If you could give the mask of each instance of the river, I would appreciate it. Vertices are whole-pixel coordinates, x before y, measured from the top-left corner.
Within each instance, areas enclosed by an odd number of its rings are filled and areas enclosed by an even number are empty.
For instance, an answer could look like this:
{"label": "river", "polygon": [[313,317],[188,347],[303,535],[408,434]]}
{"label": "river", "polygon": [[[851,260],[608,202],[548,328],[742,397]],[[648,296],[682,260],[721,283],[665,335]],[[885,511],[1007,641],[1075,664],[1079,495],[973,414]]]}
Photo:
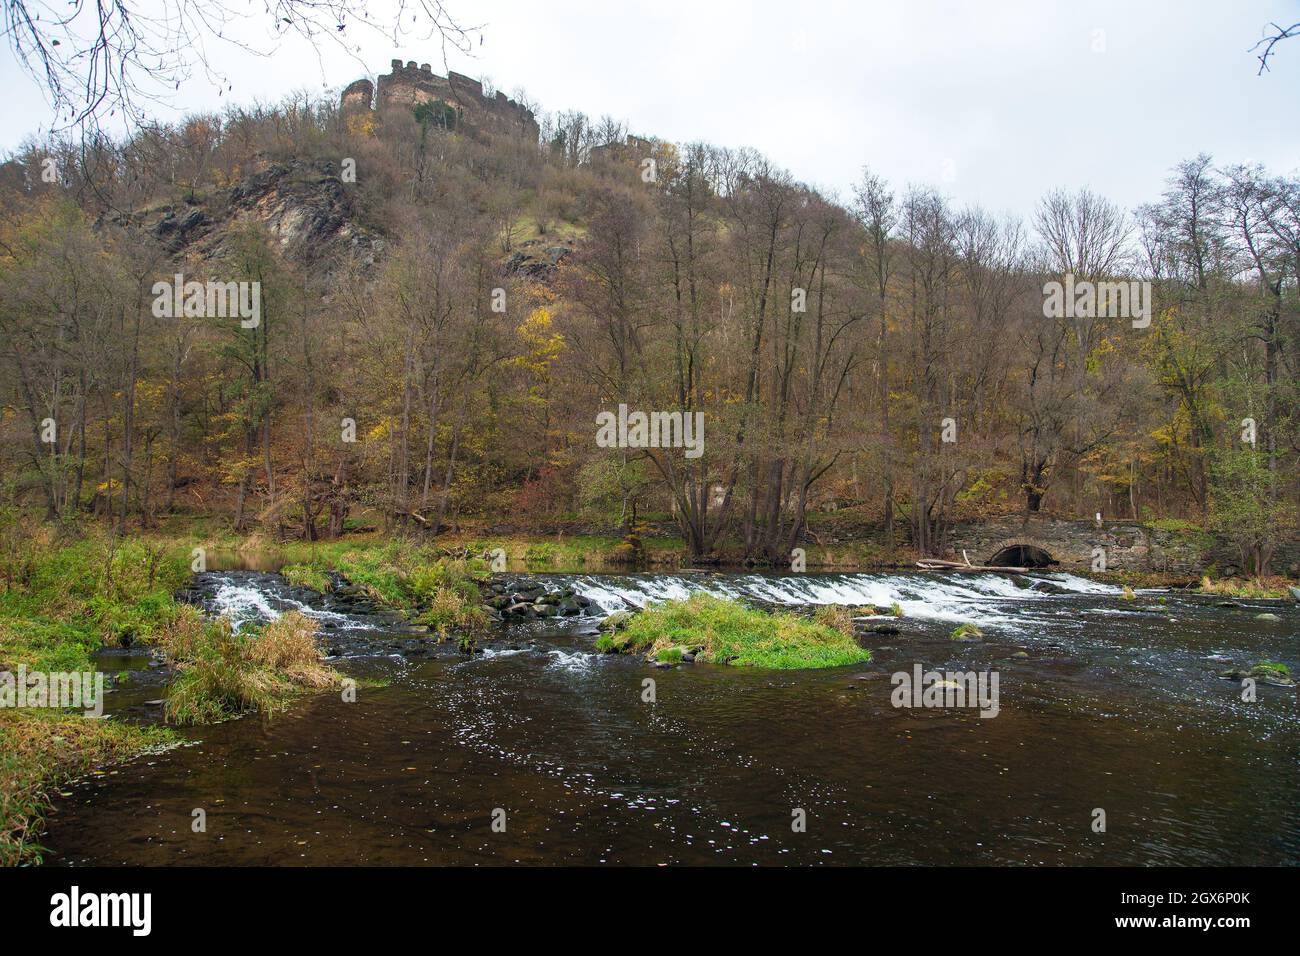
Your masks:
{"label": "river", "polygon": [[[1001,575],[843,574],[775,577],[739,574],[553,575],[605,612],[702,589],[778,603],[901,604],[898,634],[870,634],[871,663],[843,669],[775,672],[697,664],[658,670],[637,659],[594,654],[595,616],[500,625],[479,655],[468,659],[375,613],[291,587],[272,572],[230,571],[198,576],[197,600],[244,623],[298,607],[318,617],[336,666],[360,682],[354,704],[335,693],[306,697],[273,718],[249,717],[184,732],[188,743],[80,782],[56,802],[45,841],[50,865],[516,864],[1300,865],[1300,712],[1295,689],[1259,685],[1254,703],[1218,671],[1268,658],[1300,669],[1300,616],[1295,605],[1257,601],[1226,609],[1206,597],[1146,592],[1128,601],[1114,588],[1060,573],[1018,581]],[[998,672],[1001,710],[990,719],[969,708],[895,708],[890,675],[918,664],[930,669]],[[100,666],[128,676],[107,698],[109,712],[141,720],[158,720],[162,671],[139,654],[107,657]],[[986,635],[980,643],[954,643],[948,636],[957,621],[975,621]],[[193,832],[194,810],[204,811],[206,832]]]}

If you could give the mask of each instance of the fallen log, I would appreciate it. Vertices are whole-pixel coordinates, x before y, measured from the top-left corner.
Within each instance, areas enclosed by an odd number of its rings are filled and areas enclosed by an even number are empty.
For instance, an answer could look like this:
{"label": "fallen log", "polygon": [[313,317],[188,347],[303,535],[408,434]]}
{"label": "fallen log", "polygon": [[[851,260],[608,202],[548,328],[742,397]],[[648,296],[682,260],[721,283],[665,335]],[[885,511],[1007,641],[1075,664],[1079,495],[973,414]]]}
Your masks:
{"label": "fallen log", "polygon": [[1017,574],[1029,573],[1029,569],[1021,567],[995,566],[980,566],[959,562],[933,559],[916,562],[918,568],[924,570],[970,572],[987,572]]}

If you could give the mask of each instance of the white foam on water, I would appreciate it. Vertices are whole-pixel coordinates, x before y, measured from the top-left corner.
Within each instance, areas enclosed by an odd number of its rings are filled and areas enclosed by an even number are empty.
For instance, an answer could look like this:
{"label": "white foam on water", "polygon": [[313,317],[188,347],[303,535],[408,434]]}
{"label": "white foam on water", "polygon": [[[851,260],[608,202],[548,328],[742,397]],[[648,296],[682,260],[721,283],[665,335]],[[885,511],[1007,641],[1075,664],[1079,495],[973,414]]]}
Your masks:
{"label": "white foam on water", "polygon": [[270,621],[280,616],[280,612],[271,606],[266,595],[254,587],[236,584],[229,581],[221,581],[212,600],[212,609],[215,615],[228,617],[233,627],[237,633],[245,624],[255,621]]}
{"label": "white foam on water", "polygon": [[522,648],[508,648],[502,649],[486,648],[482,648],[480,654],[473,659],[491,660],[495,658],[512,656],[527,652]]}
{"label": "white foam on water", "polygon": [[262,591],[257,586],[222,578],[210,603],[214,614],[228,616],[235,632],[239,632],[246,624],[273,620],[290,610],[295,610],[314,619],[332,624],[339,630],[363,629],[368,626],[341,613],[316,608],[296,599]]}
{"label": "white foam on water", "polygon": [[[725,597],[748,598],[792,606],[816,604],[872,605],[883,610],[897,603],[908,617],[938,620],[971,621],[981,624],[1004,625],[1023,623],[1023,619],[1005,612],[1011,600],[1017,609],[1027,603],[1051,600],[1052,595],[1023,587],[1006,574],[921,575],[817,574],[802,576],[772,576],[758,575],[714,576],[660,575],[615,577],[609,576],[584,576],[572,580],[573,588],[607,614],[622,609],[641,608],[654,601],[685,598],[699,592]],[[1042,580],[1071,593],[1090,594],[1119,593],[1116,588],[1070,574],[1056,573],[1048,575],[1026,575],[1031,580]]]}
{"label": "white foam on water", "polygon": [[582,652],[569,652],[558,649],[551,649],[547,654],[551,661],[546,665],[548,669],[557,669],[572,673],[579,673],[587,671],[595,661],[598,655]]}
{"label": "white foam on water", "polygon": [[[1084,594],[1119,594],[1123,589],[1067,573],[1060,573],[1044,577],[1055,584],[1068,588],[1072,592]],[[1163,589],[1153,589],[1153,592],[1161,592]]]}

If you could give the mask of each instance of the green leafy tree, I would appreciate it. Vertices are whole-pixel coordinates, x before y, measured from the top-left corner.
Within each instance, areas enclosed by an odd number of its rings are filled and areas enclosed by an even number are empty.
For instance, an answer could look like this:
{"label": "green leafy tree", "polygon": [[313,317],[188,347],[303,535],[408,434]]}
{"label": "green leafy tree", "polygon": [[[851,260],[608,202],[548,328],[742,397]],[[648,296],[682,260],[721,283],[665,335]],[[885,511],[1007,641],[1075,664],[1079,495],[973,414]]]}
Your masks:
{"label": "green leafy tree", "polygon": [[1265,456],[1252,450],[1232,451],[1217,454],[1212,472],[1210,528],[1234,543],[1239,550],[1243,566],[1251,568],[1256,577],[1264,576],[1279,543],[1286,540],[1296,530],[1296,507],[1289,501],[1275,496],[1273,492],[1274,475],[1269,469]]}

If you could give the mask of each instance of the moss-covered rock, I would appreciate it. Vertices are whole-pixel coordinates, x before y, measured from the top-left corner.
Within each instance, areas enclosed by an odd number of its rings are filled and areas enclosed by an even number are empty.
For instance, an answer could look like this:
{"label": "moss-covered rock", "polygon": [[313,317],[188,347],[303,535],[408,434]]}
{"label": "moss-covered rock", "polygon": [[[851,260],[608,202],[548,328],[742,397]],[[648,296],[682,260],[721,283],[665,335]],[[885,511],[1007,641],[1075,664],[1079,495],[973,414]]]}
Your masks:
{"label": "moss-covered rock", "polygon": [[1296,687],[1296,682],[1287,665],[1266,660],[1258,662],[1249,668],[1234,668],[1226,670],[1220,673],[1221,677],[1235,680],[1252,679],[1262,683],[1285,687]]}

